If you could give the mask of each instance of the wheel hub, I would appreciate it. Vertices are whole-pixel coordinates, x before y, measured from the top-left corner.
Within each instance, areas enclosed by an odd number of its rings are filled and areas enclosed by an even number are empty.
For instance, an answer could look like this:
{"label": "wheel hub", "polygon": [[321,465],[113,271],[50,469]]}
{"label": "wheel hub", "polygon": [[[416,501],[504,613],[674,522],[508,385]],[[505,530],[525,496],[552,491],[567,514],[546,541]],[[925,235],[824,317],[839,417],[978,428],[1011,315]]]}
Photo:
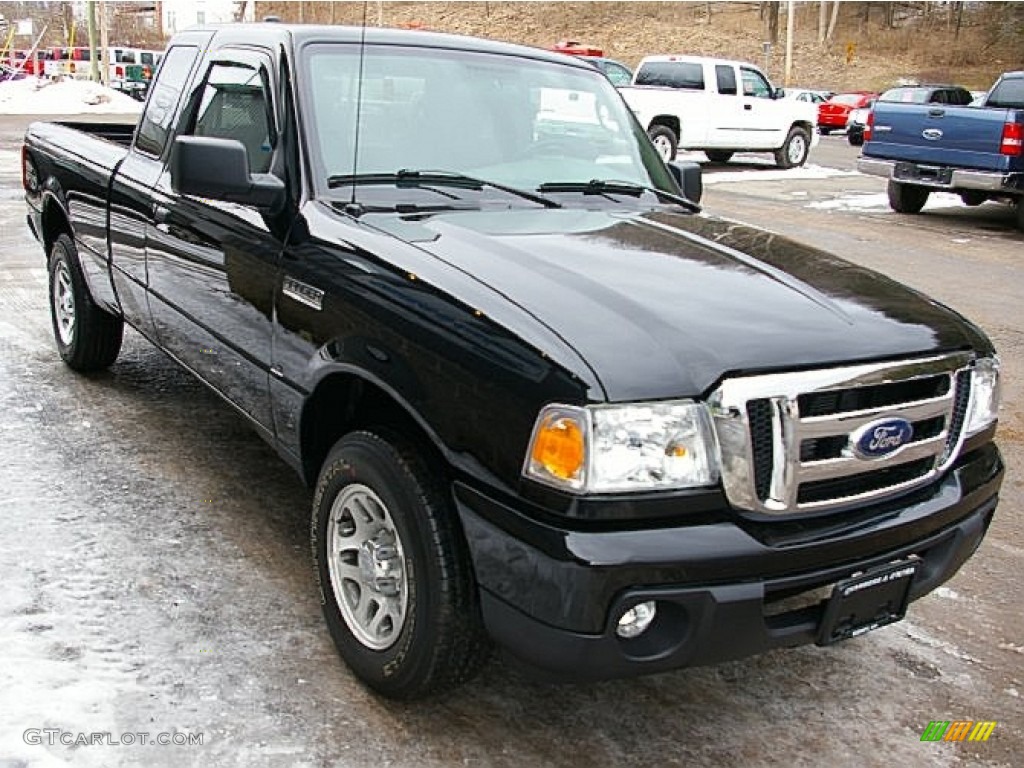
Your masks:
{"label": "wheel hub", "polygon": [[382,531],[375,537],[362,543],[358,552],[358,564],[364,584],[375,592],[387,597],[398,596],[402,575],[401,560],[392,538],[386,531]]}
{"label": "wheel hub", "polygon": [[75,322],[75,310],[73,290],[70,272],[65,263],[61,262],[57,265],[54,277],[54,283],[53,305],[58,334],[62,343],[68,346],[73,341]]}
{"label": "wheel hub", "polygon": [[331,585],[341,616],[356,639],[368,648],[378,651],[388,648],[397,640],[405,623],[409,597],[409,579],[404,566],[404,550],[393,519],[385,503],[370,487],[354,482],[344,488],[332,504],[327,527],[327,561]]}

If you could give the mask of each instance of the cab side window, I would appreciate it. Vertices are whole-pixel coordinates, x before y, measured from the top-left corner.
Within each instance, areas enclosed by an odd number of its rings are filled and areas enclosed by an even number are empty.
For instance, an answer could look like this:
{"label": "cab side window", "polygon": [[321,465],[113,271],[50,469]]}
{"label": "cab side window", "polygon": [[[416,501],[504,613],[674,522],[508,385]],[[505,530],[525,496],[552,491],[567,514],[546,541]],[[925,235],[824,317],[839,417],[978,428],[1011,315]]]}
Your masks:
{"label": "cab side window", "polygon": [[757,71],[745,68],[741,68],[741,76],[743,84],[743,95],[759,98],[771,98],[772,94],[772,90],[766,79]]}
{"label": "cab side window", "polygon": [[135,148],[146,154],[159,157],[165,148],[175,115],[179,98],[193,66],[199,55],[199,49],[194,46],[174,46],[169,50],[155,80],[154,90],[147,103],[145,111],[141,117],[135,143]]}
{"label": "cab side window", "polygon": [[211,66],[198,106],[191,134],[197,136],[239,140],[246,149],[251,173],[266,173],[270,167],[273,149],[273,135],[271,129],[269,100],[263,75],[259,69],[245,64],[218,63]]}

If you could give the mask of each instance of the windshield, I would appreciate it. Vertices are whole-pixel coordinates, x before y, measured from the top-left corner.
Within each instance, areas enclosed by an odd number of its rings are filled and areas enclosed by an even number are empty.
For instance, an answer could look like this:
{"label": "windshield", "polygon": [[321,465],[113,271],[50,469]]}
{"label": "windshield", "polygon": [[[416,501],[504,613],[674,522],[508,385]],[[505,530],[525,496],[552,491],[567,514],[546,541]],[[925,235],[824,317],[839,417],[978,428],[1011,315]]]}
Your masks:
{"label": "windshield", "polygon": [[931,89],[919,88],[897,88],[884,92],[879,98],[880,101],[891,102],[916,103],[920,104],[927,103],[932,93]]}
{"label": "windshield", "polygon": [[849,106],[857,106],[865,99],[864,95],[860,94],[841,94],[832,97],[829,101],[830,103]]}
{"label": "windshield", "polygon": [[[317,175],[321,186],[338,177],[393,174],[400,170],[445,171],[532,191],[549,182],[589,182],[597,178],[674,190],[668,172],[609,81],[596,70],[515,57],[444,49],[367,45],[359,94],[360,55],[357,45],[321,44],[307,47],[302,62],[307,93],[304,101]],[[420,199],[415,189],[388,189],[387,195]],[[373,191],[364,183],[357,188],[359,198]]]}

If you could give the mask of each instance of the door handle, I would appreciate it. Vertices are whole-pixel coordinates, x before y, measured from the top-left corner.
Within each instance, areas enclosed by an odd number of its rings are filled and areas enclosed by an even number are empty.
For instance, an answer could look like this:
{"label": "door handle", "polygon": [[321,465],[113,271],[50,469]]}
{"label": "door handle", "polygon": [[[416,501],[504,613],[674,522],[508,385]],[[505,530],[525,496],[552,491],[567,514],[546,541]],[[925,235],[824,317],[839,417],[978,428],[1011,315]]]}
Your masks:
{"label": "door handle", "polygon": [[166,223],[170,215],[170,210],[165,207],[157,204],[153,209],[153,220],[159,224]]}
{"label": "door handle", "polygon": [[750,104],[744,104],[743,106],[744,110],[750,111],[751,109],[752,111],[752,105]]}

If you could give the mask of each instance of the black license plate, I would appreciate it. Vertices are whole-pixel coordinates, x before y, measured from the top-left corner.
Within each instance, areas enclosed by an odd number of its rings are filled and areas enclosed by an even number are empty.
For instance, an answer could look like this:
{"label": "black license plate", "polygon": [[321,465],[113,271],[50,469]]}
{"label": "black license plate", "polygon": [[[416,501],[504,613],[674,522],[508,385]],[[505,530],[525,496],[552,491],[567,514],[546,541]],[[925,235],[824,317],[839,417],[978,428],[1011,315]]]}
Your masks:
{"label": "black license plate", "polygon": [[904,617],[909,599],[910,587],[918,565],[916,560],[890,564],[843,581],[836,584],[825,610],[817,643],[822,646],[857,636],[900,620]]}
{"label": "black license plate", "polygon": [[951,183],[952,168],[946,167],[923,165],[907,162],[897,162],[894,169],[893,177],[898,180],[947,185]]}

